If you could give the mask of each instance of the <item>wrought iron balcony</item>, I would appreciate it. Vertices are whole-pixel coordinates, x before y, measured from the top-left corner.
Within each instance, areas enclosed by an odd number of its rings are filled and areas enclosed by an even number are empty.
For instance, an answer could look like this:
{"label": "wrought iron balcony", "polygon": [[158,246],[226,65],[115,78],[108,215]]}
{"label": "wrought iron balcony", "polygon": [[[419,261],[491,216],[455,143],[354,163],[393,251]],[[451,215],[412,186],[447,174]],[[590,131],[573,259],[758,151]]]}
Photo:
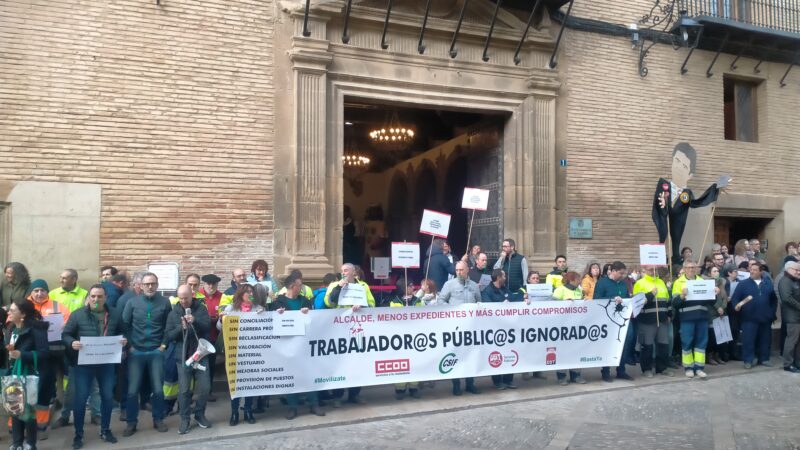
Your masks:
{"label": "wrought iron balcony", "polygon": [[800,34],[800,0],[686,0],[684,5],[690,17],[710,17],[738,22],[758,27],[792,33]]}

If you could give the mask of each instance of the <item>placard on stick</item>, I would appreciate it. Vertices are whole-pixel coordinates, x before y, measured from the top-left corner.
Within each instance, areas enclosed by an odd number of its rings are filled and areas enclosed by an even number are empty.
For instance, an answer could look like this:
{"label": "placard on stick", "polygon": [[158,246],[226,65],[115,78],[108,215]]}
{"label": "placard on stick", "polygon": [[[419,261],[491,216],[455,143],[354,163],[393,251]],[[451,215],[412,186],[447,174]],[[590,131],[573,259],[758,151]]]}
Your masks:
{"label": "placard on stick", "polygon": [[465,188],[462,201],[462,208],[485,211],[488,209],[488,204],[490,191],[476,188]]}
{"label": "placard on stick", "polygon": [[420,233],[447,239],[448,235],[451,215],[431,210],[425,209],[423,215],[420,228]]}
{"label": "placard on stick", "polygon": [[386,257],[371,257],[372,271],[376,279],[388,279],[390,272],[390,258]]}
{"label": "placard on stick", "polygon": [[667,266],[666,249],[664,244],[657,243],[659,244],[640,244],[640,266]]}
{"label": "placard on stick", "polygon": [[391,251],[391,264],[392,268],[412,268],[416,269],[420,267],[420,247],[418,242],[392,242]]}

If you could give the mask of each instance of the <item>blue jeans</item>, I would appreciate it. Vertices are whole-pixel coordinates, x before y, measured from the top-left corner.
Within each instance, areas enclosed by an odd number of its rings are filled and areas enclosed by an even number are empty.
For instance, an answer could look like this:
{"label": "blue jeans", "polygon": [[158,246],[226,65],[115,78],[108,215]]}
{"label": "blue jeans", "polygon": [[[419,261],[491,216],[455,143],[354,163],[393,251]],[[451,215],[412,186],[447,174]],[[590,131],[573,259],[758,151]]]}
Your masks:
{"label": "blue jeans", "polygon": [[[59,416],[65,420],[69,420],[70,414],[79,408],[75,408],[76,402],[76,386],[73,379],[73,373],[76,366],[69,365],[65,365],[65,378],[67,381],[67,385],[63,395],[63,407]],[[97,382],[92,382],[90,393],[89,404],[93,418],[101,415],[101,401]],[[85,410],[86,404],[86,399],[84,399],[84,403],[80,406]]]}
{"label": "blue jeans", "polygon": [[741,321],[741,330],[742,360],[746,363],[753,363],[756,358],[761,362],[768,361],[770,356],[771,323],[761,323],[746,321]]}
{"label": "blue jeans", "polygon": [[113,407],[113,394],[115,382],[115,369],[114,364],[99,364],[95,365],[80,365],[72,367],[71,378],[70,383],[75,383],[75,404],[80,406],[73,409],[75,433],[78,436],[83,437],[83,430],[86,408],[82,406],[85,405],[90,393],[93,381],[96,380],[99,387],[101,402],[101,432],[109,431],[110,427],[111,412]]}
{"label": "blue jeans", "polygon": [[703,370],[706,360],[706,347],[708,343],[708,319],[701,319],[699,320],[681,320],[680,327],[680,332],[682,352],[682,364],[685,370]]}
{"label": "blue jeans", "polygon": [[154,421],[163,421],[165,412],[165,406],[163,390],[164,364],[164,353],[157,349],[149,351],[132,350],[128,356],[128,389],[126,405],[127,413],[127,422],[134,425],[138,422],[139,404],[138,400],[139,392],[142,382],[142,376],[146,370],[150,380],[150,385],[152,392],[152,416]]}
{"label": "blue jeans", "polygon": [[[636,341],[636,333],[632,324],[628,326],[624,341],[623,348],[620,359],[620,363],[616,368],[616,373],[618,377],[626,374],[626,363],[628,359],[634,360],[635,358],[634,354]],[[602,376],[605,377],[610,376],[610,367],[602,367],[601,372]]]}
{"label": "blue jeans", "polygon": [[[582,371],[578,370],[569,370],[569,375],[570,381],[575,381],[576,378],[580,377]],[[566,378],[567,375],[566,372],[558,371],[556,372],[557,378],[558,380],[562,380]]]}
{"label": "blue jeans", "polygon": [[[247,414],[252,412],[252,408],[253,400],[257,397],[244,397],[244,410]],[[236,398],[231,400],[231,410],[233,414],[238,414],[241,398]]]}

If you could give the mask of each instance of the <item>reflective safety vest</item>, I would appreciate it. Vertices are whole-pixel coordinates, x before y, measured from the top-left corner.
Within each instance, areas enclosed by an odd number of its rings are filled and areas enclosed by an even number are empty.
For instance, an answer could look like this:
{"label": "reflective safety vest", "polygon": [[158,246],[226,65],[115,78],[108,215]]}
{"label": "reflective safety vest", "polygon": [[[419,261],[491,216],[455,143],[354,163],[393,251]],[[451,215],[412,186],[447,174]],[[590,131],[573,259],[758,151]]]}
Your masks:
{"label": "reflective safety vest", "polygon": [[[346,305],[341,305],[333,304],[330,300],[330,295],[332,291],[339,283],[339,281],[334,281],[329,285],[325,294],[324,301],[327,308],[349,308],[352,306]],[[373,295],[367,283],[361,280],[357,280],[357,283],[362,285],[365,289],[367,298],[367,302],[369,307],[375,307],[375,300]]]}
{"label": "reflective safety vest", "polygon": [[553,299],[558,300],[578,300],[583,299],[583,295],[582,291],[580,287],[576,287],[575,289],[569,289],[564,285],[558,286],[553,293]]}
{"label": "reflective safety vest", "polygon": [[[669,292],[664,281],[657,277],[645,273],[642,278],[634,284],[633,295],[642,293],[646,295],[647,300],[637,319],[642,323],[652,324],[659,323],[663,324],[667,321],[669,312],[671,309],[671,301],[669,296]],[[657,288],[657,294],[653,297],[652,290]]]}
{"label": "reflective safety vest", "polygon": [[563,274],[566,272],[561,272],[557,270],[554,270],[546,276],[545,284],[550,284],[555,289],[561,287],[563,284]]}
{"label": "reflective safety vest", "polygon": [[[307,285],[303,284],[301,287],[300,294],[301,296],[305,297],[310,300],[313,300],[313,290],[309,287]],[[286,287],[282,287],[278,292],[277,296],[284,295],[288,292],[287,291]]]}
{"label": "reflective safety vest", "polygon": [[[687,279],[685,275],[681,275],[674,283],[672,289],[672,303],[679,313],[681,320],[708,320],[708,304],[713,304],[715,300],[705,301],[691,301],[687,302],[682,296],[682,291],[686,286]],[[702,280],[702,277],[696,275],[695,280]]]}
{"label": "reflective safety vest", "polygon": [[395,307],[418,306],[425,306],[425,303],[419,297],[411,296],[408,300],[408,305],[405,300],[398,297],[392,298],[389,304],[390,307]]}
{"label": "reflective safety vest", "polygon": [[66,291],[62,288],[53,289],[49,294],[49,298],[53,301],[58,303],[66,308],[71,312],[72,312],[84,306],[84,303],[88,293],[87,291],[76,284],[72,291]]}

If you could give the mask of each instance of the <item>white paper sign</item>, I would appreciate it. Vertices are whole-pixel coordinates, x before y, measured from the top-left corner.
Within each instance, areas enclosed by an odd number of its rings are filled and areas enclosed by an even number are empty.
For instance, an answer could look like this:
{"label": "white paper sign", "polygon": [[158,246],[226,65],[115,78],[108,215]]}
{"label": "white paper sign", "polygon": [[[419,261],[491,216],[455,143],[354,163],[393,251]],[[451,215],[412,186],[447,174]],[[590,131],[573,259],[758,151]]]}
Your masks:
{"label": "white paper sign", "polygon": [[665,244],[640,244],[640,266],[666,266],[667,262]]}
{"label": "white paper sign", "polygon": [[471,188],[465,188],[462,203],[462,208],[467,209],[481,210],[483,211],[487,211],[490,191],[481,189]]}
{"label": "white paper sign", "polygon": [[712,320],[712,324],[714,331],[716,339],[717,344],[720,344],[731,341],[733,340],[732,333],[730,326],[729,320],[727,316],[722,316]]}
{"label": "white paper sign", "polygon": [[424,211],[420,228],[420,233],[443,238],[447,238],[448,235],[451,215],[435,211],[425,209]]}
{"label": "white paper sign", "polygon": [[372,271],[376,279],[388,279],[391,270],[390,263],[391,259],[388,257],[374,257],[371,259],[372,263]]}
{"label": "white paper sign", "polygon": [[355,305],[362,306],[368,306],[366,291],[363,285],[356,283],[350,283],[341,289],[338,301],[338,305],[349,306]]}
{"label": "white paper sign", "polygon": [[82,347],[79,351],[78,356],[78,365],[103,364],[117,364],[121,363],[122,349],[121,341],[123,336],[82,337],[80,340]]}
{"label": "white paper sign", "polygon": [[553,288],[552,284],[544,283],[540,283],[536,284],[526,284],[526,291],[528,295],[528,300],[550,300],[553,292]]}
{"label": "white paper sign", "polygon": [[47,322],[49,322],[48,333],[48,342],[61,341],[62,339],[62,333],[64,325],[64,319],[62,313],[54,313],[42,318]]}
{"label": "white paper sign", "polygon": [[714,280],[687,280],[686,283],[687,294],[686,301],[705,300],[712,300],[716,298],[715,289],[715,284]]}
{"label": "white paper sign", "polygon": [[179,267],[177,263],[150,263],[148,266],[148,271],[156,275],[158,279],[158,290],[176,290],[180,284],[179,273]]}
{"label": "white paper sign", "polygon": [[479,280],[478,285],[480,291],[484,290],[491,282],[491,275],[486,274],[482,274]]}
{"label": "white paper sign", "polygon": [[273,314],[273,335],[278,336],[302,336],[306,334],[305,326],[307,322],[307,315],[299,311],[286,311],[281,314]]}
{"label": "white paper sign", "polygon": [[632,316],[633,318],[637,317],[643,308],[647,300],[645,293],[640,293],[632,298],[632,309],[633,307]]}
{"label": "white paper sign", "polygon": [[392,268],[420,268],[420,250],[419,243],[415,242],[392,242],[391,253],[391,264]]}

